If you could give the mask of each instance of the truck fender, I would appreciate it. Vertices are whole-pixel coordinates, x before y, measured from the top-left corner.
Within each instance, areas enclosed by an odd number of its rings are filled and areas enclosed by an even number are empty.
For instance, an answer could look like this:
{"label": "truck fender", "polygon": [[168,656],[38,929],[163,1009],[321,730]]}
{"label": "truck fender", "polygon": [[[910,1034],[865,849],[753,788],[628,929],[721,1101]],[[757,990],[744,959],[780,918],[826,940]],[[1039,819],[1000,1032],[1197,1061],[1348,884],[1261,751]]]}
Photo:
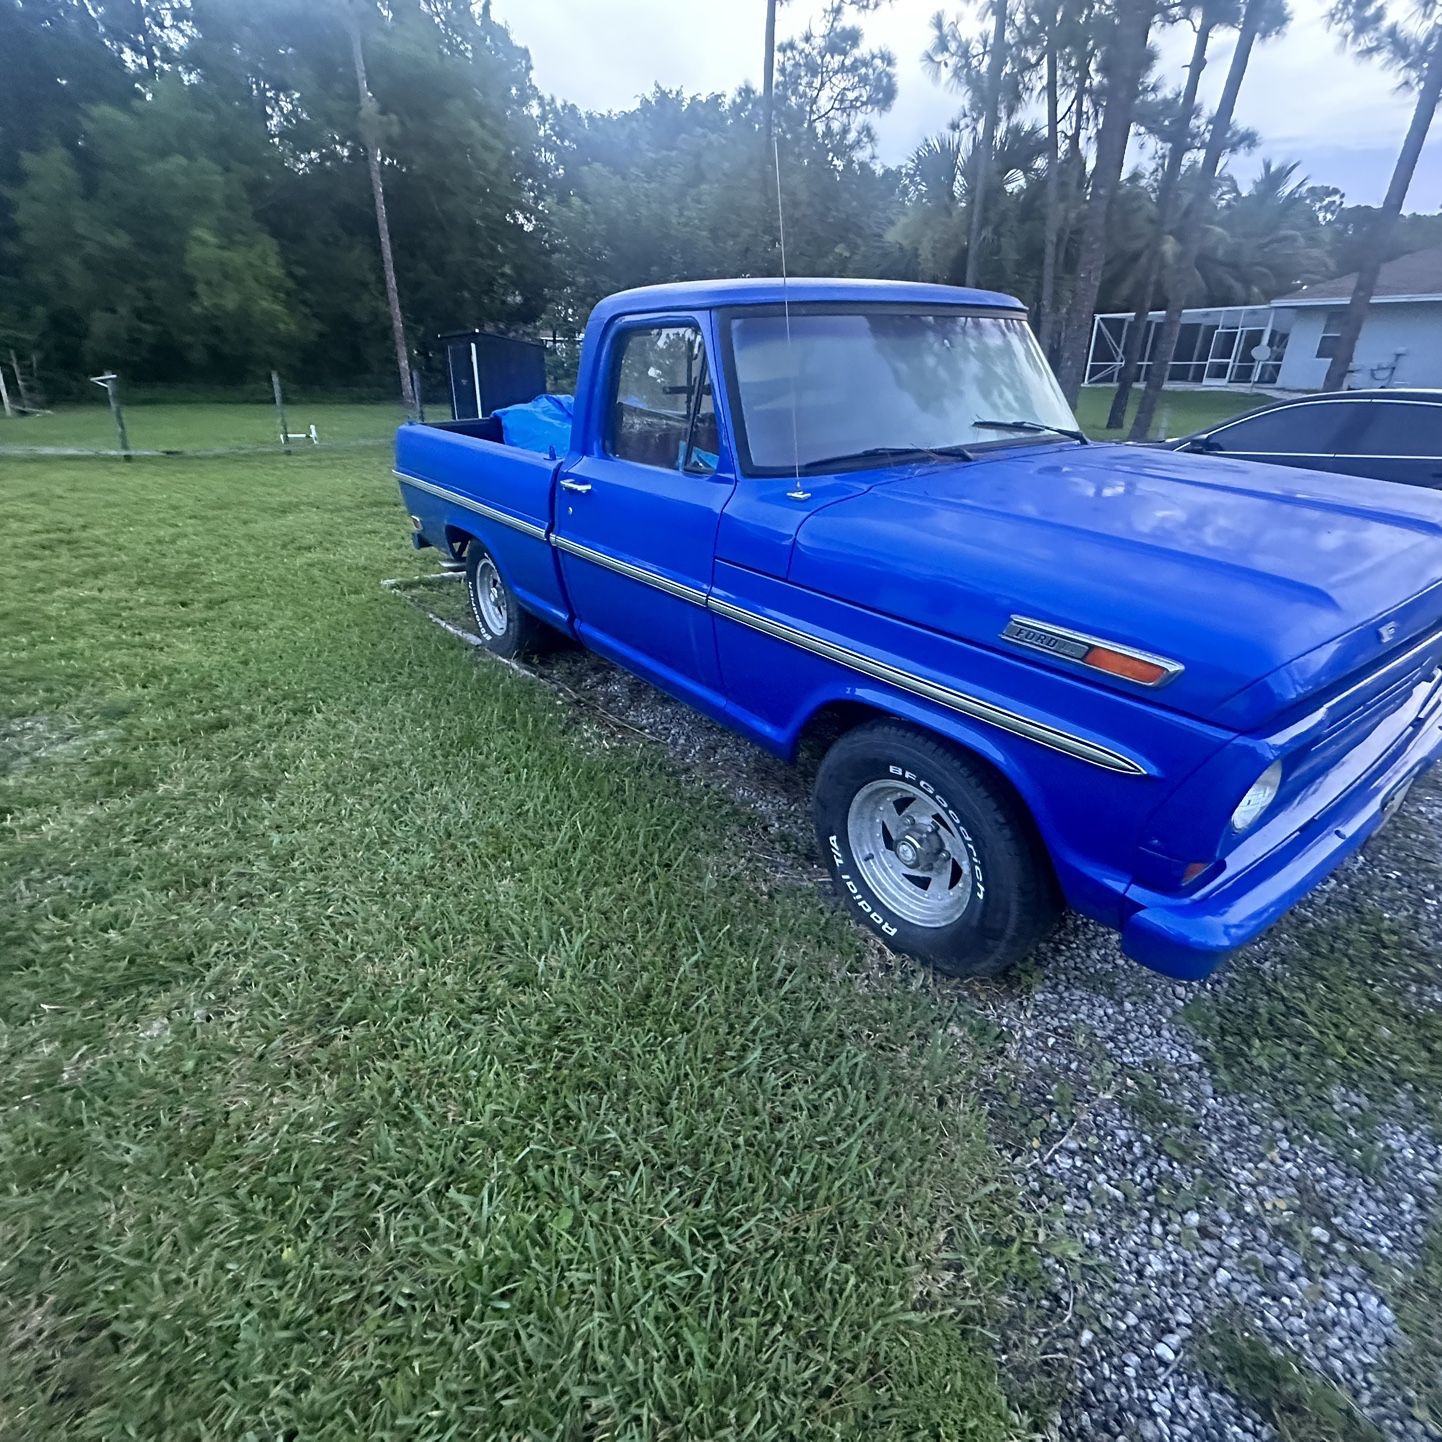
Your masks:
{"label": "truck fender", "polygon": [[861,683],[820,697],[810,697],[788,739],[787,757],[794,760],[803,743],[831,733],[836,735],[870,719],[892,719],[904,721],[937,735],[983,762],[1003,777],[1030,811],[1036,811],[1027,792],[1033,789],[1014,756],[1008,754],[1005,737],[968,718],[918,698]]}
{"label": "truck fender", "polygon": [[862,682],[809,698],[787,739],[785,753],[792,760],[805,743],[829,740],[870,719],[892,719],[908,723],[954,746],[989,770],[1016,797],[1035,827],[1064,892],[1071,897],[1076,889],[1091,890],[1067,849],[1058,846],[1057,828],[1052,824],[1045,785],[1037,771],[1028,766],[1024,750],[1036,744],[1008,736],[960,714],[918,698]]}
{"label": "truck fender", "polygon": [[478,516],[467,516],[462,525],[449,520],[444,527],[444,537],[449,553],[458,560],[472,542],[479,542],[491,556],[508,588],[526,610],[567,635],[573,634],[570,613],[540,594],[534,585],[526,584],[527,579],[535,578],[537,565],[545,568],[543,575],[548,580],[555,576],[556,561],[551,547],[546,543],[544,556],[523,556],[520,548],[537,546],[537,542],[507,527]]}

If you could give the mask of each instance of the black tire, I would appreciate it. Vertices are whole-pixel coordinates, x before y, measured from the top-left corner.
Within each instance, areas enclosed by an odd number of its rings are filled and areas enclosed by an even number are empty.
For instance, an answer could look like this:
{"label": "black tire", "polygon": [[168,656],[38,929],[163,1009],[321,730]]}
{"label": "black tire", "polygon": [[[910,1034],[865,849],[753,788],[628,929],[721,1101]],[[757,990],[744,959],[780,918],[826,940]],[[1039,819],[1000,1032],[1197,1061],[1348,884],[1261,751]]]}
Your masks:
{"label": "black tire", "polygon": [[521,657],[539,650],[544,641],[545,631],[544,624],[524,610],[510,589],[493,557],[479,541],[472,540],[465,551],[467,591],[477,632],[485,646],[491,653],[510,659]]}
{"label": "black tire", "polygon": [[[1048,856],[1022,803],[978,763],[929,734],[897,722],[877,720],[842,736],[824,756],[814,785],[814,812],[818,838],[840,895],[855,918],[891,947],[955,976],[995,976],[1022,960],[1057,921],[1062,907]],[[913,857],[929,874],[902,874]]]}

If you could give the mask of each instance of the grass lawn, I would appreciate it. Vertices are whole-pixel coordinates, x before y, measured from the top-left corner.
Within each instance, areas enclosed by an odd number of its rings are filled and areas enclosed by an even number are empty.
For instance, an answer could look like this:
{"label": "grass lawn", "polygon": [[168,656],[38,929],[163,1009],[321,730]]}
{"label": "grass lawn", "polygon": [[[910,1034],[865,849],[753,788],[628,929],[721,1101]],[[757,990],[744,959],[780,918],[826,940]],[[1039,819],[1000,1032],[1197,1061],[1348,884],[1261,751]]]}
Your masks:
{"label": "grass lawn", "polygon": [[[131,446],[138,450],[180,449],[190,451],[278,444],[274,407],[262,404],[236,405],[156,402],[128,405],[125,412]],[[115,430],[102,395],[98,391],[96,404],[63,406],[48,415],[0,423],[0,457],[8,447],[68,447],[108,450],[117,448]],[[296,433],[315,423],[323,450],[326,444],[388,439],[404,415],[399,406],[327,403],[309,405],[297,402],[287,406],[289,428]],[[1214,391],[1169,391],[1162,399],[1155,428],[1157,435],[1182,435],[1265,403],[1270,398],[1253,392]],[[1084,428],[1095,437],[1122,438],[1126,431],[1108,432],[1104,426],[1113,392],[1111,387],[1084,387],[1076,410]]]}
{"label": "grass lawn", "polygon": [[[381,450],[203,461],[32,461],[7,467],[0,597],[0,887],[0,1434],[16,1437],[948,1438],[989,1442],[1023,1433],[1001,1389],[992,1344],[1026,1283],[1021,1216],[972,1098],[982,1058],[947,1041],[948,1010],[925,989],[856,987],[862,944],[849,924],[751,859],[751,820],[715,794],[683,790],[645,742],[600,744],[555,696],[448,638],[376,582],[420,570]],[[245,429],[252,419],[186,406],[166,436],[172,444]]]}
{"label": "grass lawn", "polygon": [[[1176,390],[1164,392],[1159,403],[1152,434],[1157,437],[1186,435],[1269,402],[1273,397],[1259,393],[1217,389],[1213,390]],[[1105,426],[1114,393],[1114,387],[1089,386],[1082,389],[1076,409],[1082,427],[1090,434],[1099,438],[1120,439],[1126,436],[1126,427],[1110,432]],[[1134,413],[1141,394],[1137,391],[1129,405],[1127,426]]]}
{"label": "grass lawn", "polygon": [[[124,414],[131,447],[136,450],[180,449],[190,451],[230,448],[275,446],[279,452],[277,416],[273,405],[158,402],[125,405]],[[0,457],[7,448],[54,447],[108,450],[118,449],[117,434],[102,392],[97,389],[95,404],[63,404],[47,415],[0,421]],[[405,415],[400,405],[287,402],[287,425],[292,434],[316,425],[322,448],[327,443],[388,440]],[[294,443],[298,450],[311,447],[307,441]]]}

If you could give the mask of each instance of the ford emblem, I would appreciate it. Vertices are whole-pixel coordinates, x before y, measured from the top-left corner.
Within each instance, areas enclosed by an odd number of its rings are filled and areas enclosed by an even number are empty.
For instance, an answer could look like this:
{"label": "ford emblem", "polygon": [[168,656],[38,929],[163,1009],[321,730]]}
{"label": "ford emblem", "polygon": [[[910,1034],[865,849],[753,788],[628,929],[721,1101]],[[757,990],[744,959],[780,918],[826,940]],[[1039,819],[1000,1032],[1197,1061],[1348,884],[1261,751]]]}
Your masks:
{"label": "ford emblem", "polygon": [[1378,627],[1377,632],[1380,641],[1384,644],[1390,643],[1396,637],[1398,630],[1398,622],[1390,621]]}

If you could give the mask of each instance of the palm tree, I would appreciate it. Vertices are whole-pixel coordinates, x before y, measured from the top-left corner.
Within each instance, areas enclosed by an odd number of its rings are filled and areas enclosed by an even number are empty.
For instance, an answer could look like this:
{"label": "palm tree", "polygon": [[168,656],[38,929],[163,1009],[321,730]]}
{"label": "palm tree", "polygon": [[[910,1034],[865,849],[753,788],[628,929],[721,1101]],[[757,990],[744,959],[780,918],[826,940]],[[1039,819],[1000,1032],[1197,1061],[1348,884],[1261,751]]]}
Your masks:
{"label": "palm tree", "polygon": [[902,184],[908,202],[889,237],[914,258],[916,278],[958,284],[964,275],[967,228],[964,205],[968,156],[959,121],[919,145],[902,168]]}
{"label": "palm tree", "polygon": [[[1057,200],[1053,220],[1056,228],[1049,238],[1054,269],[1052,282],[1060,292],[1064,257],[1070,253],[1072,237],[1086,184],[1087,169],[1082,140],[1098,107],[1094,69],[1105,16],[1099,14],[1095,0],[1062,0],[1063,40],[1058,68],[1071,94],[1062,117],[1067,127],[1066,150],[1058,156]],[[1054,360],[1062,340],[1060,334],[1067,306],[1055,295],[1042,308],[1038,335],[1049,358]]]}
{"label": "palm tree", "polygon": [[1038,306],[1040,320],[1039,341],[1044,349],[1049,345],[1054,301],[1057,244],[1060,226],[1060,130],[1058,28],[1060,17],[1056,7],[1052,7],[1051,16],[1042,18],[1045,43],[1044,80],[1047,140],[1042,268]]}
{"label": "palm tree", "polygon": [[1256,304],[1329,274],[1330,256],[1310,185],[1296,163],[1278,164],[1265,159],[1257,176],[1245,191],[1226,194],[1197,261],[1199,286],[1211,301],[1227,304]]}
{"label": "palm tree", "polygon": [[1074,402],[1080,388],[1093,315],[1105,258],[1108,215],[1121,178],[1135,107],[1149,63],[1148,39],[1157,11],[1157,0],[1116,0],[1111,38],[1107,51],[1105,81],[1106,99],[1096,143],[1096,151],[1078,255],[1074,285],[1063,338],[1059,379],[1064,393]]}
{"label": "palm tree", "polygon": [[[1039,174],[1045,147],[1044,133],[1036,126],[1007,122],[995,136],[991,156],[983,155],[979,139],[968,145],[960,121],[918,146],[902,169],[903,186],[910,203],[892,231],[892,239],[915,257],[919,277],[954,284],[963,283],[968,258],[974,247],[999,248],[1014,275],[1014,257],[1023,245],[1018,203]],[[984,232],[973,241],[974,178],[988,168],[994,191]]]}
{"label": "palm tree", "polygon": [[1342,389],[1353,363],[1355,349],[1383,263],[1425,141],[1442,96],[1442,0],[1415,0],[1409,23],[1389,19],[1381,0],[1336,0],[1331,21],[1345,30],[1363,53],[1377,58],[1403,76],[1403,85],[1416,90],[1416,103],[1385,197],[1372,229],[1364,260],[1358,272],[1323,386],[1326,390]]}
{"label": "palm tree", "polygon": [[379,142],[380,122],[379,108],[368,86],[358,12],[358,0],[350,0],[343,11],[349,35],[358,94],[360,132],[366,156],[373,196],[387,305],[390,318],[403,402],[408,413],[415,413],[416,403],[407,342],[397,283],[382,177]]}
{"label": "palm tree", "polygon": [[1156,243],[1146,258],[1136,308],[1124,339],[1122,364],[1107,423],[1108,430],[1121,428],[1137,371],[1151,307],[1167,249],[1167,241],[1175,221],[1176,197],[1184,161],[1192,146],[1192,128],[1198,92],[1212,32],[1219,20],[1217,0],[1203,0],[1197,19],[1197,27],[1186,79],[1168,135],[1166,160],[1157,186],[1157,209],[1158,227]]}
{"label": "palm tree", "polygon": [[769,156],[774,129],[774,85],[776,42],[776,22],[777,0],[767,0],[766,10],[763,71],[763,105],[766,148]]}
{"label": "palm tree", "polygon": [[1202,222],[1211,199],[1220,161],[1230,143],[1235,106],[1256,40],[1264,34],[1280,33],[1290,18],[1282,0],[1244,0],[1236,44],[1202,158],[1194,178],[1191,198],[1183,217],[1181,239],[1166,278],[1167,310],[1162,332],[1156,344],[1146,384],[1130,434],[1133,441],[1146,438],[1175,353],[1190,282],[1205,237]]}
{"label": "palm tree", "polygon": [[1159,214],[1157,203],[1151,188],[1139,173],[1126,178],[1114,199],[1108,226],[1106,261],[1099,295],[1105,298],[1106,309],[1134,308],[1142,302],[1148,264],[1157,249]]}
{"label": "palm tree", "polygon": [[[1070,169],[1062,149],[1062,126],[1067,114],[1084,115],[1091,35],[1088,29],[1091,0],[1025,0],[1011,47],[1013,77],[1025,89],[1029,78],[1040,84],[1045,118],[1045,161],[1038,293],[1036,306],[1038,340],[1048,351],[1055,319],[1058,264],[1065,206],[1064,188]],[[1072,93],[1067,105],[1061,104],[1064,87]]]}
{"label": "palm tree", "polygon": [[1008,16],[1008,0],[990,0],[993,12],[993,27],[987,58],[983,104],[980,164],[976,170],[973,188],[965,278],[966,286],[976,285],[980,259],[982,227],[985,219],[986,189],[994,153],[996,133],[1002,107],[1001,86],[1007,54],[1006,31]]}

